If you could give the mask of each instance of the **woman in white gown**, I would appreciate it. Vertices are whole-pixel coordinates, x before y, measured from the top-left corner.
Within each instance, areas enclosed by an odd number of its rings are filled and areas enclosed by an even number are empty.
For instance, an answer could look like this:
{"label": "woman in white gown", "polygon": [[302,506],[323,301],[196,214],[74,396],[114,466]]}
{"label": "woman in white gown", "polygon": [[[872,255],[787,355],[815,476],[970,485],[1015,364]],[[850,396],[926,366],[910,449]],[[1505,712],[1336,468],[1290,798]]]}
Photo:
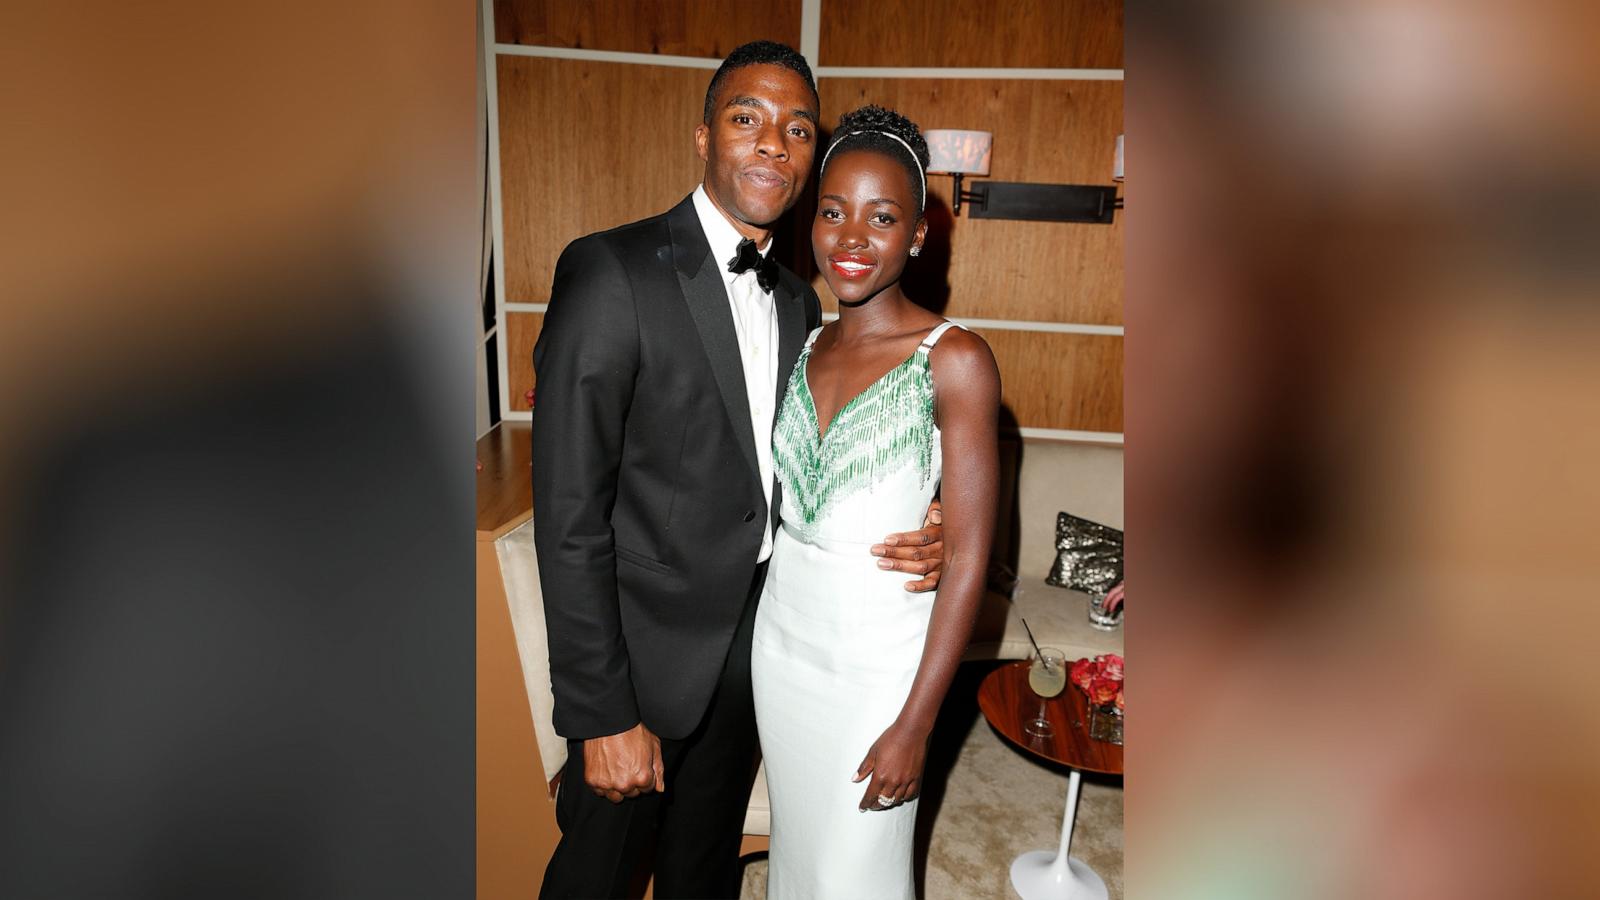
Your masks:
{"label": "woman in white gown", "polygon": [[[928,735],[970,634],[979,603],[996,513],[999,376],[992,354],[982,339],[913,304],[901,291],[900,276],[925,239],[926,145],[915,125],[893,112],[868,106],[843,116],[823,163],[812,240],[816,261],[840,306],[839,320],[813,332],[796,364],[774,429],[774,459],[783,489],[782,518],[755,624],[752,665],[757,718],[773,813],[767,896],[776,900],[890,900],[914,897],[911,850]],[[902,576],[874,567],[862,550],[886,533],[916,529],[935,491],[942,494],[945,572],[936,593],[907,593]]]}

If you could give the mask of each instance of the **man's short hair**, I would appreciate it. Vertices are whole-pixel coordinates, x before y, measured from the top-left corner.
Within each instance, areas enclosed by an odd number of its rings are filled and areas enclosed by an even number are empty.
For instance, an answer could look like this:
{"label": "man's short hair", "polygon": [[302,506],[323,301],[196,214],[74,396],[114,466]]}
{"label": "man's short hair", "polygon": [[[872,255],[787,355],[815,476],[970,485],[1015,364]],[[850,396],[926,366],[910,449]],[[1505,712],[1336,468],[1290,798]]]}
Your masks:
{"label": "man's short hair", "polygon": [[789,46],[774,41],[760,40],[741,45],[728,54],[716,71],[707,88],[704,104],[703,121],[709,125],[712,119],[716,94],[729,73],[743,67],[762,64],[781,66],[800,74],[810,89],[820,109],[820,100],[810,66],[801,54]]}

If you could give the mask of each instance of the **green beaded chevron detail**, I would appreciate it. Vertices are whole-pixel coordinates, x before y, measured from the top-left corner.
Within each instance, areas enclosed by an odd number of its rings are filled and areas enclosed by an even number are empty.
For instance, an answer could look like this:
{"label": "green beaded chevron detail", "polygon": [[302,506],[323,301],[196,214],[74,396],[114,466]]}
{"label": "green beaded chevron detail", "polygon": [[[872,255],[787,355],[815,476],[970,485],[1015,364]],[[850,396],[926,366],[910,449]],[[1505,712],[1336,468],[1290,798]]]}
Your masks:
{"label": "green beaded chevron detail", "polygon": [[933,385],[927,354],[919,350],[852,399],[838,413],[819,441],[819,422],[805,374],[811,347],[806,347],[795,364],[774,431],[773,454],[778,476],[803,521],[790,523],[807,532],[842,499],[870,487],[904,466],[916,466],[924,486],[930,476],[934,425]]}

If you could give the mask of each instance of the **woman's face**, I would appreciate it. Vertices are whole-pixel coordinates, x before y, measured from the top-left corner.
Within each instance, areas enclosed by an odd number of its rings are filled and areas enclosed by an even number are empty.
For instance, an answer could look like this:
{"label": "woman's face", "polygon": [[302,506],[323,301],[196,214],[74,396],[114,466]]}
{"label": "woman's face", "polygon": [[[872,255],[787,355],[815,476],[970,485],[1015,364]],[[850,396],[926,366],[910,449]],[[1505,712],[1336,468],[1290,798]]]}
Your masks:
{"label": "woman's face", "polygon": [[922,244],[926,226],[919,214],[908,172],[899,162],[871,149],[843,151],[830,159],[819,187],[819,207],[811,232],[815,260],[833,294],[847,305],[863,302],[900,280],[911,248]]}

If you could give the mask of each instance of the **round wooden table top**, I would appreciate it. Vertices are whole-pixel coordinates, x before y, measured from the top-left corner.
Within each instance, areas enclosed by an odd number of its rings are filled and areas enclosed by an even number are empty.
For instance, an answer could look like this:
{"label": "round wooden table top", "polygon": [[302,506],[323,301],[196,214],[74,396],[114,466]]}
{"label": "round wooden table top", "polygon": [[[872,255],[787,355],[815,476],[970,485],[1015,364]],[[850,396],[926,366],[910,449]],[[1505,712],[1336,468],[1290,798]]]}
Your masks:
{"label": "round wooden table top", "polygon": [[1022,726],[1037,715],[1041,699],[1028,685],[1029,661],[1017,661],[997,668],[985,677],[978,691],[979,707],[988,722],[1011,742],[1039,756],[1080,770],[1119,775],[1123,773],[1123,746],[1091,739],[1088,734],[1088,712],[1086,698],[1081,691],[1069,683],[1060,695],[1045,701],[1045,718],[1052,725],[1053,733],[1050,737],[1035,737],[1025,733]]}

